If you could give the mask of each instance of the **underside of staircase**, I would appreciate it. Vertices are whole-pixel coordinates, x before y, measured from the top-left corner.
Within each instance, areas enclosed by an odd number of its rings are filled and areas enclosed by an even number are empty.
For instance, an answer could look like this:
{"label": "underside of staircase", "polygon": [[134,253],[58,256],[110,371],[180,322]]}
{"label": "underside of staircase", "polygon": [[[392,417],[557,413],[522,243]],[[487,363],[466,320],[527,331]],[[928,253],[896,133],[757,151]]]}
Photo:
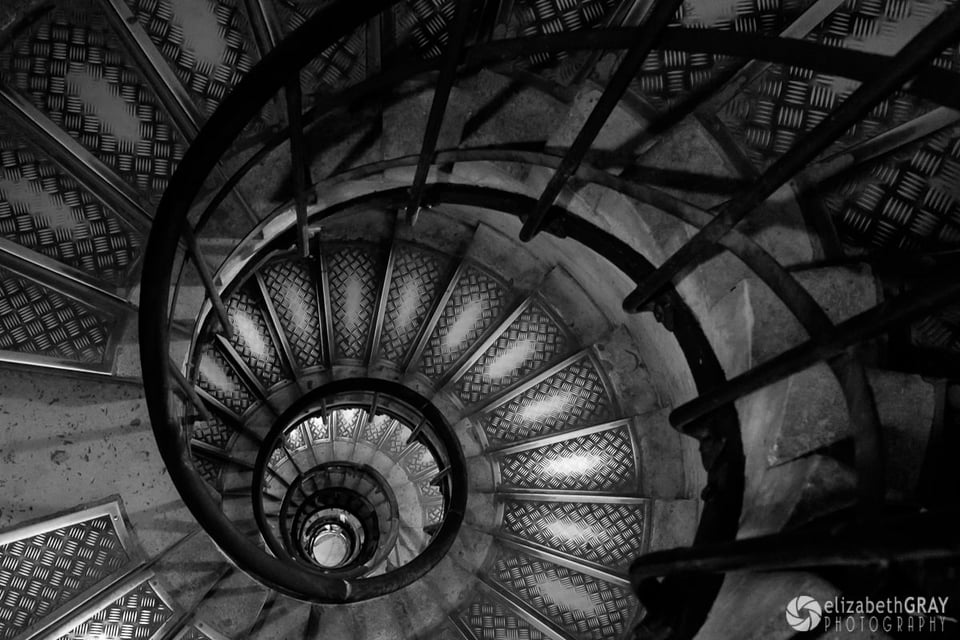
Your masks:
{"label": "underside of staircase", "polygon": [[960,285],[956,276],[960,223],[960,9],[943,0],[583,0],[373,0],[362,3],[304,0],[15,0],[0,9],[0,639],[65,639],[624,640],[793,638],[784,609],[792,598],[959,595],[955,451],[960,443]]}

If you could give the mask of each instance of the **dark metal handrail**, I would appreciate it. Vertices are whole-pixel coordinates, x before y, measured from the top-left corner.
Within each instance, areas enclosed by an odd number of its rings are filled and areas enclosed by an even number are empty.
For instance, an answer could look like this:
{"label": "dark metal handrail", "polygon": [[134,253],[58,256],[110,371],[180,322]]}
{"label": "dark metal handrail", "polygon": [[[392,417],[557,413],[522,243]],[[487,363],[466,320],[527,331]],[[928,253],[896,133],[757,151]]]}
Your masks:
{"label": "dark metal handrail", "polygon": [[[467,495],[451,489],[450,528],[446,520],[425,551],[404,574],[352,581],[319,576],[267,555],[225,518],[190,461],[186,436],[171,413],[169,401],[175,386],[168,370],[170,273],[181,239],[193,237],[186,218],[210,172],[250,119],[314,56],[397,1],[373,0],[365,3],[338,3],[323,9],[269,53],[222,103],[189,148],[161,201],[146,250],[143,277],[144,291],[157,292],[142,299],[140,329],[144,384],[158,446],[172,478],[192,513],[234,562],[278,591],[323,602],[348,602],[378,596],[416,580],[439,560],[453,542]],[[853,343],[848,330],[864,328],[859,324],[832,326],[821,309],[780,264],[730,229],[774,188],[795,173],[880,98],[889,94],[956,30],[960,9],[951,9],[947,17],[915,39],[895,58],[842,50],[831,51],[829,63],[822,56],[832,48],[791,40],[668,28],[656,35],[664,48],[732,51],[834,72],[842,66],[856,79],[871,80],[796,153],[791,153],[712,221],[703,220],[703,230],[662,269],[654,270],[628,246],[542,197],[531,233],[547,218],[554,224],[545,230],[569,235],[607,258],[641,285],[625,306],[632,312],[687,265],[690,255],[721,243],[735,251],[791,309],[816,339],[799,352],[788,351],[778,360],[791,362],[786,374],[797,370],[798,362],[814,363]],[[749,386],[735,380],[703,399],[693,419],[720,408],[711,424],[695,431],[705,445],[701,451],[714,491],[721,491],[722,500],[710,500],[701,520],[715,524],[714,538],[733,537],[742,498],[742,454],[735,429],[717,427],[730,418],[729,403],[771,381],[761,377],[762,367],[743,375],[754,379]],[[634,30],[612,29],[491,43],[464,50],[461,67],[468,68],[530,54],[533,50],[629,48]],[[431,185],[418,178],[416,201],[481,203],[485,198],[497,210],[523,218],[532,208],[528,198],[491,190]],[[419,62],[391,69],[333,97],[320,99],[301,119],[305,126],[329,110],[363,98],[437,66],[436,62]],[[875,411],[861,366],[854,358],[852,373],[839,373],[854,420],[868,414],[869,429],[875,429]],[[960,104],[955,74],[924,68],[910,90],[940,97],[943,103]],[[226,196],[263,155],[255,154],[227,183],[200,218],[201,228]],[[710,350],[676,294],[667,287],[665,295],[684,320],[686,330],[696,335],[700,355]],[[423,174],[429,156],[438,161],[432,143],[424,145],[416,173]],[[277,147],[290,135],[284,129],[259,152]],[[580,169],[599,185],[610,180],[586,167]],[[696,380],[701,394],[717,384],[715,370],[709,383]],[[894,61],[897,71],[885,78],[882,63]],[[561,165],[569,176],[577,171],[578,159]],[[877,317],[876,333],[890,327],[889,318]],[[759,42],[775,44],[768,56],[760,56]],[[945,301],[945,290],[936,291],[935,304]],[[682,213],[701,219],[704,212],[686,210]],[[697,536],[698,545],[710,536]],[[605,116],[591,126],[602,126]],[[399,202],[403,193],[390,195]]]}
{"label": "dark metal handrail", "polygon": [[[380,589],[385,593],[393,591],[413,582],[431,568],[446,554],[453,542],[464,517],[468,495],[466,464],[460,443],[438,410],[421,397],[411,398],[412,392],[401,385],[378,379],[345,379],[325,385],[304,395],[279,418],[261,445],[253,473],[252,495],[255,519],[268,545],[278,555],[286,553],[281,541],[270,536],[262,501],[259,497],[271,453],[278,446],[288,429],[302,418],[314,412],[320,400],[355,391],[389,394],[422,412],[430,426],[429,433],[441,446],[440,452],[429,446],[439,465],[451,470],[444,480],[446,500],[443,520],[427,547],[412,561],[403,566],[403,571],[394,571],[372,578],[357,578],[352,581],[355,590],[371,593]],[[328,410],[338,408],[336,401],[326,405]],[[322,571],[306,568],[320,575]]]}
{"label": "dark metal handrail", "polygon": [[337,3],[321,10],[268,54],[224,100],[199,133],[182,160],[159,205],[145,253],[142,281],[145,291],[154,292],[141,300],[140,331],[141,356],[145,393],[159,450],[172,479],[188,508],[225,553],[239,566],[273,588],[286,594],[327,602],[349,602],[382,595],[389,585],[372,583],[358,590],[349,581],[322,577],[267,555],[256,544],[224,517],[204,481],[191,464],[185,435],[170,411],[173,382],[168,371],[169,331],[166,323],[172,266],[180,241],[188,230],[187,215],[203,185],[223,153],[238,136],[249,121],[278,90],[319,52],[336,42],[343,34],[359,27],[395,2],[391,0],[371,0],[363,3]]}

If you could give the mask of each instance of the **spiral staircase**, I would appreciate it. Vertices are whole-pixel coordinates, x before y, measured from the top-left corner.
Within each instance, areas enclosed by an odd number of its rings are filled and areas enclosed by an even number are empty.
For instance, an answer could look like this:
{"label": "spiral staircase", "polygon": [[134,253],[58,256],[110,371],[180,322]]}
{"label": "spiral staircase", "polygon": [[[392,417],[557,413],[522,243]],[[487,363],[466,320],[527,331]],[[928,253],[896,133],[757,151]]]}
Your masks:
{"label": "spiral staircase", "polygon": [[[957,524],[923,519],[950,505],[960,401],[956,390],[957,284],[949,275],[960,233],[956,9],[940,1],[660,2],[315,2],[308,0],[84,0],[80,2],[11,2],[0,9],[0,392],[5,426],[0,432],[0,638],[449,638],[453,639],[788,638],[783,607],[793,596],[882,595],[912,587],[956,593]],[[913,538],[872,539],[891,516],[906,517]],[[937,563],[912,565],[889,578],[878,569],[914,554]],[[687,266],[677,261],[710,231],[709,243]],[[827,561],[816,553],[853,539]]]}

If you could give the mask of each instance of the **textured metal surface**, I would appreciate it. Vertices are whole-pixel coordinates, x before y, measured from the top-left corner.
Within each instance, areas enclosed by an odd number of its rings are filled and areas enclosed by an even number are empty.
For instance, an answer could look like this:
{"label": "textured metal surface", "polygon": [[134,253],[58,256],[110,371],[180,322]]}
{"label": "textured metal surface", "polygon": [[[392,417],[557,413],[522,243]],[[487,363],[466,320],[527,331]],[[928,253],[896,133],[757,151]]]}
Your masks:
{"label": "textured metal surface", "polygon": [[501,549],[490,575],[494,580],[526,602],[542,615],[575,637],[590,640],[599,640],[622,637],[635,617],[639,607],[635,598],[626,590],[558,565],[510,551]]}
{"label": "textured metal surface", "polygon": [[284,435],[284,445],[291,453],[306,449],[308,445],[303,433],[299,428],[296,428],[291,430]]}
{"label": "textured metal surface", "polygon": [[219,350],[209,345],[203,345],[197,371],[197,380],[199,387],[240,416],[254,403],[254,399],[250,392]]}
{"label": "textured metal surface", "polygon": [[[804,69],[774,65],[755,81],[749,84],[718,114],[748,158],[759,168],[765,168],[820,122],[860,85],[856,81],[813,73]],[[948,4],[942,0],[855,0],[842,6],[811,32],[807,39],[827,45],[893,55],[914,35],[937,16]],[[881,103],[833,145],[834,150],[844,148],[905,122],[930,109],[930,105],[907,93],[897,93]],[[960,69],[960,57],[954,47],[940,56],[933,64],[954,70]]]}
{"label": "textured metal surface", "polygon": [[908,146],[889,156],[872,163],[848,178],[838,187],[824,194],[821,201],[833,217],[838,230],[846,241],[861,246],[911,250],[954,247],[960,244],[960,127],[952,127]]}
{"label": "textured metal surface", "polygon": [[406,425],[397,421],[396,426],[383,442],[381,448],[386,454],[397,460],[406,447],[406,441],[412,433],[411,429]]}
{"label": "textured metal surface", "polygon": [[144,582],[118,598],[58,639],[65,640],[146,639],[154,638],[163,625],[173,618],[174,612],[164,601],[149,582]]}
{"label": "textured metal surface", "polygon": [[219,478],[224,466],[221,462],[194,454],[193,459],[193,465],[202,478],[214,488],[219,490],[220,486]]}
{"label": "textured metal surface", "polygon": [[[365,77],[366,73],[365,57],[366,53],[365,29],[359,29],[342,38],[311,61],[301,75],[304,87],[312,91],[326,92],[354,83]],[[315,2],[290,0],[276,0],[274,3],[284,34],[289,33],[301,25],[324,4]]]}
{"label": "textured metal surface", "polygon": [[115,284],[123,283],[131,264],[139,253],[141,237],[41,152],[37,150],[7,127],[0,123],[0,236],[90,274],[102,280]]}
{"label": "textured metal surface", "polygon": [[[597,26],[603,19],[618,3],[614,0],[589,0],[574,2],[567,0],[517,0],[515,9],[520,26],[520,36],[527,36],[559,33],[579,30],[592,26]],[[530,58],[533,64],[538,65],[564,59],[569,55],[567,53],[553,54],[538,54]]]}
{"label": "textured metal surface", "polygon": [[423,510],[423,525],[427,526],[441,522],[444,518],[443,497],[438,487],[430,484],[429,479],[416,483],[420,503]]}
{"label": "textured metal surface", "polygon": [[514,442],[544,435],[557,430],[599,423],[613,417],[613,403],[599,370],[593,359],[585,355],[509,401],[477,417],[476,420],[484,430],[491,444]]}
{"label": "textured metal surface", "polygon": [[960,305],[952,305],[944,308],[912,326],[910,333],[910,341],[915,346],[950,351],[960,354]]}
{"label": "textured metal surface", "polygon": [[[811,4],[811,0],[693,0],[682,4],[671,25],[692,28],[710,28],[747,33],[778,34]],[[677,51],[657,50],[649,55],[635,81],[637,90],[657,108],[667,107],[691,91],[707,84],[734,61],[726,57],[705,53],[690,53]]]}
{"label": "textured metal surface", "polygon": [[402,458],[400,462],[408,476],[417,476],[431,469],[437,469],[437,463],[428,447],[419,442],[411,445],[411,450]]}
{"label": "textured metal surface", "polygon": [[97,3],[87,0],[78,0],[60,4],[12,41],[0,54],[0,78],[25,96],[54,122],[152,202],[159,199],[186,147],[162,111],[158,100],[110,28]]}
{"label": "textured metal surface", "polygon": [[627,567],[634,557],[645,551],[643,544],[648,519],[649,505],[629,505],[556,502],[508,501],[505,505],[502,530],[540,545],[615,569]]}
{"label": "textured metal surface", "polygon": [[375,446],[379,444],[380,441],[384,436],[397,422],[388,416],[381,414],[377,414],[370,420],[365,420],[360,438]]}
{"label": "textured metal surface", "polygon": [[467,404],[474,404],[542,369],[559,355],[570,349],[571,341],[564,330],[540,304],[533,303],[516,318],[479,359],[456,383],[456,394]]}
{"label": "textured metal surface", "polygon": [[212,113],[226,94],[237,84],[256,62],[256,51],[253,34],[239,0],[125,0],[141,26],[185,87],[193,96],[202,112],[208,115]]}
{"label": "textured metal surface", "polygon": [[366,412],[356,409],[343,409],[331,412],[330,418],[333,425],[334,439],[342,441],[351,441],[355,440],[358,429],[362,426],[362,422],[366,419]]}
{"label": "textured metal surface", "polygon": [[232,439],[237,433],[225,424],[218,416],[211,414],[212,421],[199,420],[194,423],[192,437],[197,440],[201,441],[221,449],[228,449],[228,445]]}
{"label": "textured metal surface", "polygon": [[397,249],[390,288],[385,307],[380,353],[383,358],[398,363],[402,361],[445,283],[441,280],[450,268],[450,258],[434,252],[409,245],[402,245]]}
{"label": "textured metal surface", "polygon": [[365,246],[349,246],[333,249],[329,254],[329,283],[335,344],[334,350],[338,358],[359,360],[364,358],[369,331],[379,289],[379,273],[377,256],[373,248]]}
{"label": "textured metal surface", "polygon": [[547,637],[524,620],[516,615],[513,610],[494,600],[478,596],[473,599],[465,608],[460,618],[472,632],[477,640],[547,640]]}
{"label": "textured metal surface", "polygon": [[432,379],[439,377],[448,367],[462,356],[497,319],[503,311],[507,300],[508,291],[505,285],[495,278],[475,267],[469,265],[461,274],[449,299],[444,308],[421,356],[420,371]]}
{"label": "textured metal surface", "polygon": [[289,377],[286,373],[269,327],[269,320],[260,300],[245,289],[241,288],[224,301],[228,313],[228,317],[234,329],[230,342],[245,363],[267,389]]}
{"label": "textured metal surface", "polygon": [[105,579],[116,574],[130,562],[130,558],[111,520],[111,515],[102,515],[5,544],[0,545],[0,639],[13,638],[18,633]]}
{"label": "textured metal surface", "polygon": [[322,443],[331,441],[331,434],[328,422],[317,416],[315,416],[308,419],[305,423],[310,439],[315,443]]}
{"label": "textured metal surface", "polygon": [[411,0],[398,3],[394,8],[398,35],[400,40],[408,36],[423,57],[428,59],[440,56],[447,41],[448,24],[453,20],[456,4],[453,0]]}
{"label": "textured metal surface", "polygon": [[18,277],[0,268],[0,350],[33,354],[73,361],[98,364],[103,363],[114,320],[101,312],[97,312],[77,302],[46,288]]}
{"label": "textured metal surface", "polygon": [[278,316],[284,332],[301,367],[322,366],[322,326],[313,276],[306,264],[294,259],[281,259],[272,262],[262,268],[260,272]]}
{"label": "textured metal surface", "polygon": [[625,426],[567,440],[503,456],[500,462],[502,485],[508,488],[552,489],[557,490],[622,490],[631,491],[635,489],[635,465],[632,445]]}

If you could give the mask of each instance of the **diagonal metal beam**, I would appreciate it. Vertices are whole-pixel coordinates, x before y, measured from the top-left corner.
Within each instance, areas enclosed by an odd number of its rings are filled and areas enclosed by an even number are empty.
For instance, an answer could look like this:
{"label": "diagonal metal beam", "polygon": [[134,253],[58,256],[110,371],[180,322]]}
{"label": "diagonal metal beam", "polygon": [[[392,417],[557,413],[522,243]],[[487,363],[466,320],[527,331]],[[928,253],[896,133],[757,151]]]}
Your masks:
{"label": "diagonal metal beam", "polygon": [[794,180],[800,190],[811,188],[844,172],[850,171],[870,161],[895,151],[903,147],[944,129],[960,121],[960,111],[947,107],[938,107],[892,129],[883,132],[811,166],[799,174]]}
{"label": "diagonal metal beam", "polygon": [[882,334],[894,327],[922,316],[947,304],[960,300],[960,280],[947,285],[936,283],[892,298],[839,324],[819,340],[809,340],[780,354],[689,402],[679,406],[670,415],[670,423],[683,431],[685,426],[712,411],[739,398],[799,372],[820,361],[838,356],[852,346]]}
{"label": "diagonal metal beam", "polygon": [[120,317],[137,311],[137,306],[129,300],[103,287],[101,282],[84,272],[0,236],[0,267],[59,292],[84,304]]}
{"label": "diagonal metal beam", "polygon": [[643,23],[636,28],[634,43],[630,46],[557,170],[552,176],[531,213],[524,223],[520,233],[520,239],[525,242],[530,241],[541,229],[545,223],[549,211],[570,177],[579,165],[656,43],[662,32],[673,18],[683,0],[660,0]]}
{"label": "diagonal metal beam", "polygon": [[149,233],[152,223],[152,216],[142,205],[142,197],[108,166],[84,147],[24,97],[0,82],[0,114],[6,119],[32,143],[49,156],[56,163],[100,200],[122,219],[144,235]]}
{"label": "diagonal metal beam", "polygon": [[243,357],[228,339],[218,333],[214,336],[214,340],[222,356],[228,361],[242,381],[262,405],[266,407],[276,416],[282,415],[282,409],[271,400],[265,386]]}
{"label": "diagonal metal beam", "polygon": [[384,326],[387,302],[393,282],[394,269],[399,249],[396,237],[396,224],[394,230],[394,239],[390,246],[385,260],[378,294],[376,300],[376,305],[369,334],[368,344],[366,348],[366,359],[368,367],[374,363],[379,353]]}
{"label": "diagonal metal beam", "polygon": [[305,394],[307,389],[302,377],[302,372],[279,317],[267,286],[261,273],[257,271],[254,276],[255,281],[261,297],[266,315],[281,350],[301,394]]}
{"label": "diagonal metal beam", "polygon": [[310,181],[309,169],[310,165],[304,131],[302,108],[302,89],[299,75],[295,75],[287,83],[285,92],[288,127],[290,135],[291,173],[292,177],[297,224],[296,242],[300,256],[306,259],[310,254],[310,239],[309,222],[307,209],[308,201],[307,191]]}
{"label": "diagonal metal beam", "polygon": [[224,463],[230,464],[244,470],[251,471],[255,470],[255,465],[248,461],[231,455],[225,451],[207,443],[197,440],[190,440],[190,449],[193,454],[199,455],[208,459]]}
{"label": "diagonal metal beam", "polygon": [[[717,112],[745,87],[765,72],[772,64],[767,61],[742,59],[740,63],[725,68],[705,86],[694,89],[671,108],[657,117],[620,147],[627,153],[638,147],[642,147],[642,153],[647,153],[667,138],[665,134],[691,114],[696,113],[708,115]],[[779,34],[780,38],[802,39],[846,1],[844,0],[817,0]]]}
{"label": "diagonal metal beam", "polygon": [[183,226],[182,239],[186,245],[188,254],[196,268],[206,294],[212,305],[215,314],[225,335],[229,338],[233,337],[234,329],[225,305],[218,289],[215,284],[209,264],[198,244],[196,236],[189,224]]}
{"label": "diagonal metal beam", "polygon": [[717,216],[651,274],[640,282],[636,288],[625,300],[623,306],[627,312],[638,312],[674,279],[698,263],[713,251],[717,242],[731,229],[783,184],[798,173],[882,100],[895,91],[916,72],[918,68],[952,43],[960,29],[960,5],[947,10],[909,42],[893,60],[886,74],[861,86],[842,105],[761,175],[752,187],[733,199]]}
{"label": "diagonal metal beam", "polygon": [[480,0],[458,0],[454,16],[449,28],[447,47],[434,91],[434,95],[426,126],[417,167],[406,212],[406,218],[409,224],[414,224],[422,202],[424,187],[429,169],[432,162],[451,91],[456,78],[457,72],[474,8]]}
{"label": "diagonal metal beam", "polygon": [[844,566],[886,568],[904,562],[955,560],[960,554],[960,519],[956,508],[892,517],[871,519],[826,529],[785,532],[696,547],[670,549],[647,554],[636,559],[630,569],[631,582],[637,584],[645,578],[669,575],[680,572],[783,571]]}
{"label": "diagonal metal beam", "polygon": [[574,640],[570,635],[556,625],[555,621],[548,618],[532,606],[530,602],[512,591],[486,574],[479,575],[479,584],[484,587],[483,591],[497,599],[520,618],[550,640]]}

